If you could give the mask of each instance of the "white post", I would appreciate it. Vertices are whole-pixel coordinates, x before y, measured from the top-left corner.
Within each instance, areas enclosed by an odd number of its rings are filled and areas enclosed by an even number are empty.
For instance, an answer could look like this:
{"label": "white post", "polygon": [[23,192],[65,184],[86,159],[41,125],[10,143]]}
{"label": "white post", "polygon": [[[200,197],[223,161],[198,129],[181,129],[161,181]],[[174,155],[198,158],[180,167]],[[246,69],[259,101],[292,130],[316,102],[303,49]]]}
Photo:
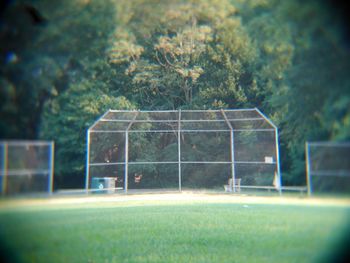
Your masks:
{"label": "white post", "polygon": [[87,137],[86,154],[86,175],[85,186],[86,192],[87,194],[89,189],[90,171],[90,129],[88,129],[87,132]]}
{"label": "white post", "polygon": [[278,129],[279,128],[275,127],[275,135],[276,153],[276,157],[277,173],[279,186],[278,190],[280,195],[282,195],[282,181],[281,176],[280,161],[279,144]]}
{"label": "white post", "polygon": [[235,131],[231,130],[230,134],[230,138],[231,154],[231,168],[232,182],[233,192],[236,192],[236,188],[235,175],[235,166],[234,145],[234,132]]}
{"label": "white post", "polygon": [[181,168],[181,109],[179,109],[179,113],[178,130],[178,175],[179,185],[179,189],[180,193],[182,191]]}
{"label": "white post", "polygon": [[124,187],[125,193],[129,192],[128,191],[128,171],[129,153],[129,132],[128,132],[136,119],[140,111],[136,111],[133,113],[135,113],[133,118],[129,124],[125,131],[125,162]]}
{"label": "white post", "polygon": [[8,162],[8,144],[5,142],[3,145],[3,164],[2,187],[2,195],[4,195],[6,194],[7,186],[7,180]]}
{"label": "white post", "polygon": [[276,125],[264,114],[257,108],[254,109],[275,129],[275,135],[276,153],[276,159],[277,173],[279,185],[279,193],[281,196],[282,192],[282,184],[280,164],[279,144],[278,133],[278,129]]}
{"label": "white post", "polygon": [[221,111],[226,123],[228,126],[230,130],[230,140],[231,164],[231,170],[232,182],[232,186],[233,192],[236,192],[236,187],[235,168],[235,164],[234,145],[234,131],[233,127],[227,117],[226,114],[222,108]]}
{"label": "white post", "polygon": [[126,131],[125,134],[125,163],[124,180],[124,190],[126,194],[128,191],[128,156],[129,158],[128,153],[129,155],[128,150],[128,131]]}
{"label": "white post", "polygon": [[312,186],[310,170],[311,170],[310,163],[310,147],[309,142],[306,142],[305,145],[306,164],[306,177],[307,185],[308,195],[311,196],[312,192]]}
{"label": "white post", "polygon": [[51,195],[53,191],[53,187],[54,169],[54,142],[51,142],[50,147],[50,153],[49,157],[50,165],[49,163],[50,170],[49,168],[50,173],[49,176],[48,191],[50,195]]}

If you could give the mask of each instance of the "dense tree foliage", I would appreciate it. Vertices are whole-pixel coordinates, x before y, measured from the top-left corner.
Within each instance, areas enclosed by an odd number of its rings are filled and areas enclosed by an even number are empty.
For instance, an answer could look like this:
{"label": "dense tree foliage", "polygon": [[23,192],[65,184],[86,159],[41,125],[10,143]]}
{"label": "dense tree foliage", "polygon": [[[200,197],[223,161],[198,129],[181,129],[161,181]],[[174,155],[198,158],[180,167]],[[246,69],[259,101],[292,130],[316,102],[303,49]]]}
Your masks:
{"label": "dense tree foliage", "polygon": [[[277,123],[281,131],[282,167],[286,184],[304,184],[304,164],[303,145],[306,140],[348,140],[350,136],[350,114],[349,47],[345,40],[344,28],[327,6],[318,1],[246,0],[120,0],[92,1],[88,0],[36,1],[11,1],[1,15],[0,42],[1,65],[0,70],[0,138],[15,139],[39,138],[56,140],[56,186],[83,186],[85,131],[107,108],[122,109],[199,109],[259,107]],[[171,153],[174,149],[164,149]]]}

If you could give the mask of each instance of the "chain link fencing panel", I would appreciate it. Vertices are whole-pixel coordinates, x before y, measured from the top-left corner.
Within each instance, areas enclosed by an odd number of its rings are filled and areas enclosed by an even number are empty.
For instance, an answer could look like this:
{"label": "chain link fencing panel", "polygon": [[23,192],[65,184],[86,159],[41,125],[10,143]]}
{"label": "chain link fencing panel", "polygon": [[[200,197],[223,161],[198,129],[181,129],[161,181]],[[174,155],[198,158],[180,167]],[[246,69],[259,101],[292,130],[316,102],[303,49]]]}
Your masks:
{"label": "chain link fencing panel", "polygon": [[235,178],[244,191],[244,187],[277,189],[279,184],[275,181],[280,181],[278,165],[278,147],[277,128],[260,112],[256,108],[247,110],[171,111],[109,111],[105,114],[88,130],[87,165],[87,188],[96,188],[96,184],[92,185],[92,180],[99,178],[113,178],[118,182],[115,187],[125,191],[132,190],[167,189],[174,190],[207,189],[218,191],[233,191],[227,187]]}
{"label": "chain link fencing panel", "polygon": [[53,142],[31,141],[5,141],[0,143],[1,159],[0,166],[2,193],[10,195],[28,193],[47,192],[52,193],[53,175]]}
{"label": "chain link fencing panel", "polygon": [[348,142],[341,143],[323,142],[310,142],[306,144],[306,162],[309,193],[313,192],[318,193],[345,193],[350,194],[350,143]]}

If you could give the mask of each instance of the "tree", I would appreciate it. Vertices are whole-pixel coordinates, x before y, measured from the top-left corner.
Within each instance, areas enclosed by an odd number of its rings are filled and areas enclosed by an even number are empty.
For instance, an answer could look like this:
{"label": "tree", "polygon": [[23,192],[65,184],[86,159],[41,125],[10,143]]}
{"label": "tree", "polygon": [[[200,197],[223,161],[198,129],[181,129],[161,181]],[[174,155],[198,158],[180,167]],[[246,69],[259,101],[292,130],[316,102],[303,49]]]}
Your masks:
{"label": "tree", "polygon": [[[110,29],[113,29],[114,22],[113,17],[114,13],[113,1],[94,2],[81,0],[69,1],[26,1],[12,1],[4,12],[2,18],[0,49],[1,56],[4,60],[0,67],[0,78],[6,86],[6,91],[1,90],[1,96],[6,101],[10,101],[11,107],[0,107],[1,118],[0,123],[0,137],[16,139],[32,139],[37,138],[40,128],[40,119],[45,101],[58,95],[66,90],[71,82],[77,82],[84,78],[108,77],[103,79],[108,83],[113,76],[113,72],[107,70],[104,63],[104,54]],[[33,15],[33,11],[35,16],[40,16],[42,22],[38,22]],[[102,19],[107,13],[111,19]]]}
{"label": "tree", "polygon": [[[150,108],[159,108],[198,107],[195,105],[203,105],[204,100],[211,100],[209,107],[219,107],[213,101],[214,92],[219,89],[223,91],[223,97],[234,94],[234,100],[241,100],[244,105],[246,93],[253,93],[248,90],[256,88],[254,81],[250,79],[247,65],[252,62],[255,53],[254,48],[239,19],[235,17],[236,8],[227,1],[207,1],[203,0],[184,3],[180,1],[167,5],[160,4],[149,18],[147,14],[139,17],[139,11],[151,5],[152,1],[143,3],[129,8],[130,15],[122,32],[117,28],[116,40],[110,53],[110,61],[118,68],[124,68],[126,75],[130,77],[133,89],[137,90],[138,98],[134,97],[140,104]],[[230,84],[230,92],[226,92],[225,84]],[[214,86],[221,82],[220,88]]]}
{"label": "tree", "polygon": [[[83,178],[84,129],[109,106],[149,109],[174,109],[183,108],[198,109],[259,107],[277,123],[281,131],[282,169],[287,172],[286,183],[301,184],[304,176],[303,147],[304,140],[349,140],[350,111],[349,106],[349,51],[338,21],[329,13],[327,6],[316,1],[243,0],[119,0],[97,1],[78,0],[68,1],[23,1],[12,1],[2,16],[0,54],[4,58],[0,68],[0,115],[0,138],[45,138],[57,141],[57,177],[68,178],[69,169],[73,169],[75,178]],[[152,149],[163,151],[167,154],[174,150],[171,145],[164,148],[155,144]],[[33,12],[39,16],[39,23],[31,16]],[[74,140],[75,148],[69,145]],[[146,152],[141,146],[140,152]]]}
{"label": "tree", "polygon": [[56,149],[55,158],[55,173],[58,175],[55,182],[55,187],[75,187],[83,185],[85,167],[86,147],[86,131],[92,125],[94,121],[106,111],[111,108],[116,109],[132,109],[136,107],[124,97],[112,97],[101,90],[103,89],[95,89],[96,85],[102,83],[96,83],[89,81],[85,81],[73,85],[67,90],[59,96],[46,102],[45,108],[42,117],[41,131],[40,138],[47,139],[55,138],[55,145]]}
{"label": "tree", "polygon": [[[289,3],[280,10],[283,19],[289,20],[292,35],[294,50],[293,64],[285,72],[285,81],[281,87],[273,89],[272,96],[267,101],[276,112],[275,117],[282,129],[282,139],[285,155],[284,169],[288,171],[285,176],[287,184],[305,184],[305,168],[304,145],[305,141],[332,140],[348,140],[350,136],[348,127],[349,113],[349,79],[347,75],[350,67],[349,60],[350,55],[343,39],[341,29],[335,20],[325,11],[325,7],[315,1],[311,1],[302,8],[300,2]],[[306,25],[305,21],[310,21]]]}

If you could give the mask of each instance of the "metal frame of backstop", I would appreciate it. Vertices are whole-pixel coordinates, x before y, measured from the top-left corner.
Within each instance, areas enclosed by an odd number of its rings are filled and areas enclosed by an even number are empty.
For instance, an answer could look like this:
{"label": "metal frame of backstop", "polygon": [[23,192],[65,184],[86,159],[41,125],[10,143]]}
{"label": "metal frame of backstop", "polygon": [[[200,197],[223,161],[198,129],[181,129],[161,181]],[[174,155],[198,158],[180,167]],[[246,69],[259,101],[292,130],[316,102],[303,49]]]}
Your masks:
{"label": "metal frame of backstop", "polygon": [[[94,167],[124,165],[124,182],[123,191],[128,194],[129,167],[134,165],[147,164],[168,164],[177,165],[178,169],[178,190],[182,192],[182,165],[193,164],[229,164],[231,168],[230,171],[233,184],[233,192],[237,192],[236,185],[236,165],[274,165],[275,177],[277,186],[239,186],[242,188],[250,188],[275,189],[281,194],[282,189],[278,132],[278,127],[257,108],[250,109],[208,110],[180,110],[158,111],[124,110],[109,110],[93,123],[87,131],[86,156],[86,174],[85,185],[86,191],[90,191],[91,185],[91,177],[90,170]],[[230,150],[230,160],[222,161],[182,161],[182,144],[181,135],[193,133],[210,133],[208,132],[225,133],[230,133],[230,139],[228,142]],[[129,154],[130,135],[135,133],[176,133],[177,139],[177,160],[169,161],[129,161]],[[273,133],[273,156],[276,157],[270,160],[240,161],[235,159],[235,132]],[[91,139],[93,134],[107,134],[112,135],[118,133],[122,133],[125,139],[124,157],[122,162],[97,162],[91,161]],[[154,129],[147,127],[142,127],[142,124],[161,124],[167,123],[173,129]],[[150,114],[169,115],[175,116],[170,119],[162,118],[154,119],[147,117]],[[203,124],[198,128],[185,128],[190,123]],[[190,116],[201,116],[200,118],[183,118],[186,114]],[[240,127],[240,123],[246,123],[245,126]],[[212,116],[209,119],[202,116]],[[210,129],[205,126],[213,125]],[[252,124],[259,122],[259,126]],[[217,124],[219,128],[215,128]],[[112,127],[116,125],[119,127]]]}

